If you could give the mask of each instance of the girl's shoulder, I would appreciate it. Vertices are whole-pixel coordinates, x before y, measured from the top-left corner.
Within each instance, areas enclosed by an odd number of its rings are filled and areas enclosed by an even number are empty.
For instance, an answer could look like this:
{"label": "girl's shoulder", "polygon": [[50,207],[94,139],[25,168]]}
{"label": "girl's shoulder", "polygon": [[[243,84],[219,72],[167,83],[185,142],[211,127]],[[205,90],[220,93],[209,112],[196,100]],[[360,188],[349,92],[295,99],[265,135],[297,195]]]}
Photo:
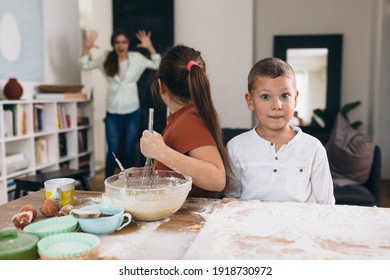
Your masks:
{"label": "girl's shoulder", "polygon": [[177,119],[177,125],[182,126],[183,126],[183,129],[186,128],[190,130],[195,127],[206,127],[204,122],[196,109],[192,106],[187,106],[181,109],[183,110],[178,114]]}

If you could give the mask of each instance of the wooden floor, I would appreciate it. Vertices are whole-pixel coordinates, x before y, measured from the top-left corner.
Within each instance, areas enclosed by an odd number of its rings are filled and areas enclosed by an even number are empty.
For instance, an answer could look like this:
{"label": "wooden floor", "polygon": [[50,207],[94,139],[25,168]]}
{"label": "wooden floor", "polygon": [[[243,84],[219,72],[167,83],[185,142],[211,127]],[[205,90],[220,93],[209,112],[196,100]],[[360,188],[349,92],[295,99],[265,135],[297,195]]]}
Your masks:
{"label": "wooden floor", "polygon": [[[381,196],[380,207],[385,207],[390,208],[390,180],[382,180],[381,187]],[[90,183],[92,188],[92,190],[99,191],[104,191],[104,170],[96,172],[96,176],[90,179]]]}

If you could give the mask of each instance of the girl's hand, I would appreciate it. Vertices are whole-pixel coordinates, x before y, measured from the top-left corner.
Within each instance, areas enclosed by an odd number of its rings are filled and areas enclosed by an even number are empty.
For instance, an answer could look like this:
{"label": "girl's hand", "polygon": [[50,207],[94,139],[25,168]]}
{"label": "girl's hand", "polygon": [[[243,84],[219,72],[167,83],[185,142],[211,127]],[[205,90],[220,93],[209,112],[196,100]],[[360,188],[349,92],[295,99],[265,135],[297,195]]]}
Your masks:
{"label": "girl's hand", "polygon": [[158,161],[158,156],[162,154],[165,148],[167,147],[164,142],[163,138],[160,133],[154,132],[152,133],[147,130],[143,130],[142,136],[140,140],[140,145],[141,151],[144,156],[148,158],[157,159]]}
{"label": "girl's hand", "polygon": [[140,30],[135,34],[138,39],[140,42],[141,43],[137,44],[137,47],[146,49],[152,54],[156,53],[150,38],[151,36],[151,31],[147,32],[144,30]]}

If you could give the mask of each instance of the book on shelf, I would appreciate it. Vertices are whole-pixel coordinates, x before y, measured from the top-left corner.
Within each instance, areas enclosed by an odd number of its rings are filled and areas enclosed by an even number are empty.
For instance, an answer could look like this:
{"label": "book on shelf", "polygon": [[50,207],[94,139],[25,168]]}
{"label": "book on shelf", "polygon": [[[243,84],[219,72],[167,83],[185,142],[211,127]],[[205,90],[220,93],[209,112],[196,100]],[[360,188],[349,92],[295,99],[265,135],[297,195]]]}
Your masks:
{"label": "book on shelf", "polygon": [[33,107],[33,116],[34,132],[39,132],[43,131],[43,117],[42,119],[43,111],[43,105],[41,104],[34,104]]}
{"label": "book on shelf", "polygon": [[16,189],[16,184],[13,179],[9,179],[8,181],[7,179],[7,190],[8,192],[12,191]]}
{"label": "book on shelf", "polygon": [[78,116],[77,119],[77,124],[78,126],[89,125],[89,117],[85,116]]}
{"label": "book on shelf", "polygon": [[66,109],[64,104],[57,104],[57,126],[60,130],[61,129],[71,128],[71,117],[68,113],[67,115]]}
{"label": "book on shelf", "polygon": [[35,95],[35,99],[49,99],[53,100],[53,99],[57,100],[78,99],[83,100],[87,99],[87,94],[80,92],[65,92],[63,93],[36,93]]}
{"label": "book on shelf", "polygon": [[59,153],[61,157],[63,157],[67,156],[67,138],[65,133],[60,133],[59,136]]}
{"label": "book on shelf", "polygon": [[18,136],[27,134],[27,113],[24,106],[20,104],[18,104],[17,107],[17,134]]}
{"label": "book on shelf", "polygon": [[6,104],[8,105],[4,105],[4,110],[6,113],[6,119],[3,121],[7,122],[6,127],[7,125],[7,136],[17,136],[17,105],[15,104]]}
{"label": "book on shelf", "polygon": [[88,131],[85,129],[78,131],[78,149],[79,153],[84,152],[86,152],[88,149],[88,142],[87,135]]}
{"label": "book on shelf", "polygon": [[25,169],[27,169],[29,164],[25,156],[21,153],[16,153],[18,154],[12,154],[6,155],[6,167],[7,173],[10,173]]}
{"label": "book on shelf", "polygon": [[27,114],[26,110],[25,105],[21,104],[6,104],[3,111],[4,123],[4,137],[27,135]]}
{"label": "book on shelf", "polygon": [[5,105],[4,108],[3,114],[4,126],[4,137],[9,137],[13,136],[13,115],[12,111],[8,109],[7,110]]}
{"label": "book on shelf", "polygon": [[48,140],[45,138],[40,137],[35,140],[35,144],[36,162],[37,163],[39,164],[46,163],[49,161],[49,157]]}
{"label": "book on shelf", "polygon": [[71,115],[67,114],[66,117],[66,123],[68,128],[71,128],[72,127],[71,122]]}

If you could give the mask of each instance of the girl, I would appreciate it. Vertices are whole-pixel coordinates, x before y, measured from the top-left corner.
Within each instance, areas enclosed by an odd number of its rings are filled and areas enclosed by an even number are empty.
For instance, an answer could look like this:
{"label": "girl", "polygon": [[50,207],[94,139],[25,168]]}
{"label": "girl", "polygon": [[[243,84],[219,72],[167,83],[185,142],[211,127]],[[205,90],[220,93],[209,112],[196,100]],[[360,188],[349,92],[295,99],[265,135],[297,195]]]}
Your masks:
{"label": "girl", "polygon": [[141,152],[147,157],[155,159],[154,164],[154,170],[172,170],[192,177],[193,187],[189,195],[195,197],[216,197],[225,187],[226,177],[225,173],[226,155],[222,140],[221,130],[216,111],[211,98],[209,81],[205,71],[205,63],[199,52],[191,48],[180,45],[169,49],[163,57],[156,75],[152,92],[155,97],[160,97],[169,110],[168,123],[161,135],[155,132],[144,131],[141,140]]}

